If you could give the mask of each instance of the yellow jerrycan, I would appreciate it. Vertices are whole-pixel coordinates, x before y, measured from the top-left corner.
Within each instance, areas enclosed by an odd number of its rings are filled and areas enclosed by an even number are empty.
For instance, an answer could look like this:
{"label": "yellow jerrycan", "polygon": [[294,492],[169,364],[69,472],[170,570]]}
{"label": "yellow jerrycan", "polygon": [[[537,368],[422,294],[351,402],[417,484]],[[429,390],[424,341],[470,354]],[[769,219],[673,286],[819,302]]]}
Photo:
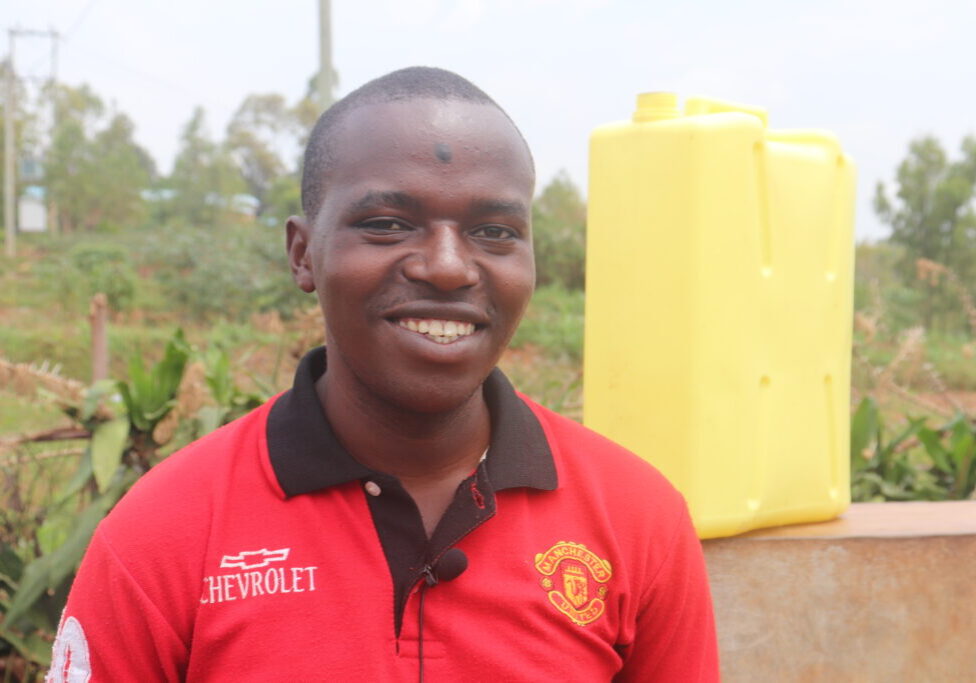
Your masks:
{"label": "yellow jerrycan", "polygon": [[762,527],[830,519],[850,505],[849,408],[853,278],[854,165],[831,133],[818,130],[769,130],[765,110],[704,98],[688,98],[682,112],[673,93],[640,94],[632,121],[603,125],[592,133],[590,144],[584,357],[584,424],[624,445],[660,469],[686,497],[700,538],[727,536]]}

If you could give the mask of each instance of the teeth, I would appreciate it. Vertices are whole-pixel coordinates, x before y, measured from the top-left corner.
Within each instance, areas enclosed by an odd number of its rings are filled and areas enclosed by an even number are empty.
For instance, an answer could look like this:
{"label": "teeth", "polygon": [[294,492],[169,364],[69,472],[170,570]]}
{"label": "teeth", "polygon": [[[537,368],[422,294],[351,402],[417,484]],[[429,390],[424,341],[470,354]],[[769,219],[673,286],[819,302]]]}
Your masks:
{"label": "teeth", "polygon": [[398,324],[406,329],[426,335],[428,339],[441,344],[448,344],[461,337],[473,334],[475,330],[475,324],[467,322],[450,320],[428,319],[399,319]]}

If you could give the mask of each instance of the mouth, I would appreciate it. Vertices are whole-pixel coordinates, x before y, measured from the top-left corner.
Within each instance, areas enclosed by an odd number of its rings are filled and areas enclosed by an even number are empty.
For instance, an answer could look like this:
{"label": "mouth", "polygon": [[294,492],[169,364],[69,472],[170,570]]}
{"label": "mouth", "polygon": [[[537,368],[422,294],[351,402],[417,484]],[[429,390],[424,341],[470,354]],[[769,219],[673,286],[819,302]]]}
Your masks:
{"label": "mouth", "polygon": [[473,323],[458,320],[427,318],[400,318],[395,321],[398,326],[421,335],[438,344],[450,344],[473,334],[479,327]]}

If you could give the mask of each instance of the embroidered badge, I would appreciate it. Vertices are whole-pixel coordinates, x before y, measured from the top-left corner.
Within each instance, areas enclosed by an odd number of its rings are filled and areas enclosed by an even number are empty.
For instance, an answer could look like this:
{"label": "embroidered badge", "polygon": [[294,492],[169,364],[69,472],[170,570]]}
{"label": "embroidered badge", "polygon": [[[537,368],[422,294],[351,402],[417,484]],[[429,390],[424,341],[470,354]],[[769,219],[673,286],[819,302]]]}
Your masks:
{"label": "embroidered badge", "polygon": [[65,619],[63,614],[53,647],[52,660],[51,666],[46,677],[46,683],[89,683],[91,676],[91,668],[89,648],[85,634],[80,622],[73,615]]}
{"label": "embroidered badge", "polygon": [[582,544],[562,540],[546,551],[535,556],[535,567],[543,577],[539,583],[547,592],[549,601],[561,612],[578,625],[585,626],[599,619],[605,611],[605,600],[608,590],[607,583],[612,576],[611,564],[591,551]]}
{"label": "embroidered badge", "polygon": [[[312,592],[316,591],[315,573],[318,566],[293,566],[295,561],[289,547],[270,550],[263,548],[258,550],[242,551],[232,555],[222,555],[219,570],[231,570],[216,574],[203,576],[203,590],[200,600],[201,604],[216,604],[269,595]],[[286,564],[290,557],[292,564]]]}
{"label": "embroidered badge", "polygon": [[267,566],[272,562],[277,562],[284,561],[289,556],[290,548],[286,548],[270,551],[265,548],[254,551],[242,551],[236,555],[226,555],[222,556],[220,566],[222,568],[239,568],[244,570],[262,568]]}

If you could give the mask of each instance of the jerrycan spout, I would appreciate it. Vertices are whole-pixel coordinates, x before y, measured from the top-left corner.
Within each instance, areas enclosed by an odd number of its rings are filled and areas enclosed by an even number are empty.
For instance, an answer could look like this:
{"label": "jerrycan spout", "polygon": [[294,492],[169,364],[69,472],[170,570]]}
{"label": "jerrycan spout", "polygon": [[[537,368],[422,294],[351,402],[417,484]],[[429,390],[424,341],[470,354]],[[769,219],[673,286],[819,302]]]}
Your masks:
{"label": "jerrycan spout", "polygon": [[680,117],[681,113],[678,107],[678,99],[677,94],[668,92],[650,92],[639,94],[637,98],[637,107],[633,115],[633,122],[638,123],[674,119]]}

